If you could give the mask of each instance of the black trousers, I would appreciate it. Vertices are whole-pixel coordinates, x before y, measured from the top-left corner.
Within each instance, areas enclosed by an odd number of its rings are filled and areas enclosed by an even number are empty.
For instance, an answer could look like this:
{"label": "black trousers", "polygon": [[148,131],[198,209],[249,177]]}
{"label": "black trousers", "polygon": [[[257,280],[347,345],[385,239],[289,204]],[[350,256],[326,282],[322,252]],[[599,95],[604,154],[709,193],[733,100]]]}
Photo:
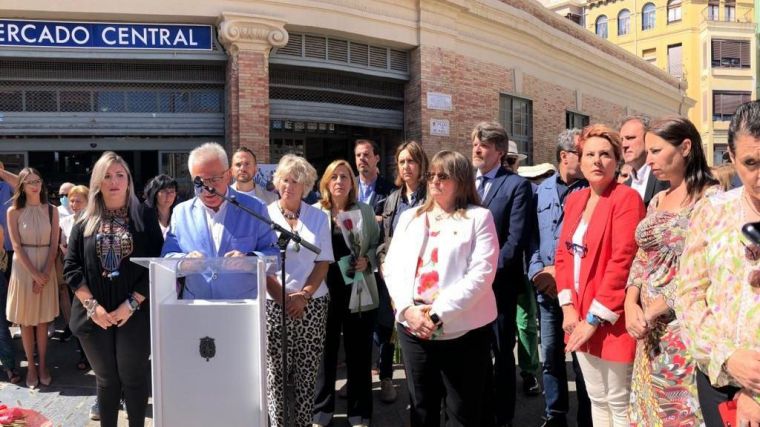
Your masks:
{"label": "black trousers", "polygon": [[489,398],[493,380],[490,353],[491,331],[490,325],[473,330],[461,337],[449,340],[423,340],[411,335],[402,324],[397,324],[398,337],[403,354],[408,387],[410,395],[410,415],[412,427],[440,427],[441,401],[445,401],[446,426],[459,426],[488,427],[493,425],[492,402]]}
{"label": "black trousers", "polygon": [[328,284],[330,291],[324,351],[317,378],[314,399],[314,421],[326,426],[333,417],[335,405],[335,386],[339,346],[342,331],[346,361],[347,379],[347,414],[349,422],[358,424],[371,419],[373,410],[371,365],[372,361],[373,334],[377,313],[377,309],[360,313],[351,313],[348,308],[351,287],[340,283],[332,286]]}
{"label": "black trousers", "polygon": [[[150,335],[149,314],[147,310],[142,309],[135,312],[127,322],[121,327],[112,326],[105,330],[94,324],[93,328],[80,328],[80,331],[75,331],[96,376],[97,384],[97,396],[100,412],[101,426],[110,427],[117,426],[120,399],[123,392],[127,409],[130,427],[143,427],[150,389],[149,376]],[[84,310],[79,301],[75,300],[72,310]]]}
{"label": "black trousers", "polygon": [[[494,394],[496,425],[502,425],[511,423],[514,417],[516,393],[516,378],[514,348],[516,344],[516,322],[517,294],[515,289],[494,289],[497,303],[497,319],[493,322],[492,345],[492,350],[494,358]],[[509,283],[502,283],[502,288],[508,288]],[[497,274],[497,280],[501,279]]]}
{"label": "black trousers", "polygon": [[729,386],[718,388],[713,387],[707,375],[700,370],[697,370],[697,385],[698,397],[706,427],[723,427],[724,425],[718,409],[719,404],[732,399],[739,390],[737,387]]}

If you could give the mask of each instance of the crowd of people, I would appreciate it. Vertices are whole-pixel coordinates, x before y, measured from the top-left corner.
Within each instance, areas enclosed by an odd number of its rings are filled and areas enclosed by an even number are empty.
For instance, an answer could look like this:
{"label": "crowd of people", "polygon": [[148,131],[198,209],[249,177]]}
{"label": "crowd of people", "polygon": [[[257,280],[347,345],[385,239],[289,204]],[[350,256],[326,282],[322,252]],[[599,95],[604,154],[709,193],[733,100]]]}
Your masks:
{"label": "crowd of people", "polygon": [[[0,361],[10,383],[22,382],[8,325],[19,324],[27,366],[24,381],[31,388],[49,386],[53,380],[45,360],[49,325],[60,313],[83,350],[79,369],[93,369],[97,382],[97,413],[103,426],[115,426],[123,400],[131,426],[142,426],[150,390],[148,271],[129,261],[130,257],[241,257],[259,253],[278,257],[277,232],[219,196],[224,195],[322,249],[318,255],[291,241],[284,252],[290,261],[285,272],[268,270],[265,290],[238,273],[187,276],[181,290],[181,299],[266,298],[266,388],[270,426],[285,425],[283,382],[293,378],[292,421],[297,426],[328,426],[334,418],[336,396],[344,394],[351,426],[370,426],[373,414],[372,382],[373,344],[379,347],[380,400],[392,403],[399,393],[392,384],[394,348],[399,344],[407,379],[411,426],[502,426],[514,423],[518,365],[524,394],[545,396],[544,426],[566,426],[570,415],[566,354],[573,355],[579,426],[720,426],[734,413],[733,425],[760,426],[760,243],[742,233],[743,224],[760,221],[760,101],[739,106],[729,128],[729,167],[709,168],[698,131],[686,117],[624,117],[618,131],[602,123],[565,131],[556,138],[556,165],[519,166],[526,157],[497,122],[478,123],[469,138],[470,159],[459,151],[441,151],[429,158],[420,143],[405,140],[394,152],[396,177],[392,184],[379,176],[379,149],[371,139],[356,140],[354,166],[345,159],[331,162],[321,176],[303,156],[283,155],[274,174],[274,193],[255,183],[256,155],[247,148],[236,149],[230,162],[223,146],[206,142],[189,153],[188,169],[205,187],[188,200],[178,201],[176,179],[161,174],[146,184],[141,203],[127,163],[115,153],[105,152],[94,166],[89,186],[66,183],[60,188],[61,206],[53,209],[40,171],[25,167],[17,176],[0,168],[0,196],[9,201],[3,220],[0,290]],[[340,341],[345,341],[346,389],[335,391]],[[287,318],[288,371],[284,372],[280,320],[284,312]]]}

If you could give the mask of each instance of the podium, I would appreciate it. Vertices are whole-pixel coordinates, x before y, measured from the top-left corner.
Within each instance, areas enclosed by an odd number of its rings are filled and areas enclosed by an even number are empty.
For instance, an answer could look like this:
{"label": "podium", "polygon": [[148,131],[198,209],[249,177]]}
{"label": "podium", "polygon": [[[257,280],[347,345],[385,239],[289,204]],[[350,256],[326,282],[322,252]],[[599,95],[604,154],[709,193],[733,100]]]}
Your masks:
{"label": "podium", "polygon": [[[154,425],[159,427],[226,426],[267,426],[266,387],[266,264],[272,260],[255,257],[234,258],[131,258],[132,261],[149,269],[150,290],[153,416]],[[237,280],[248,279],[258,284],[257,298],[253,299],[231,300],[178,299],[178,288],[182,278],[186,279],[199,275],[211,283],[228,273]]]}

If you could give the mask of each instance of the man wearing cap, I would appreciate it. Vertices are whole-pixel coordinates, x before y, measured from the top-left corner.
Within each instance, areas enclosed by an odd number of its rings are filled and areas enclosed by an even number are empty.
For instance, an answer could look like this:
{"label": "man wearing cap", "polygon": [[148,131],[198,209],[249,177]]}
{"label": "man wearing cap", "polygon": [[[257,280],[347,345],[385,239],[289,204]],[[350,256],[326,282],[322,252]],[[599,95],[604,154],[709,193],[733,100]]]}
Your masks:
{"label": "man wearing cap", "polygon": [[[588,186],[580,170],[580,160],[576,145],[579,129],[563,131],[558,137],[556,156],[560,172],[548,178],[537,187],[535,204],[537,231],[532,235],[530,247],[530,257],[527,274],[536,288],[540,320],[541,347],[543,358],[543,378],[545,405],[545,420],[542,427],[567,426],[568,401],[569,391],[565,364],[564,333],[562,329],[563,315],[558,303],[554,269],[556,247],[563,221],[563,206],[567,196],[573,192]],[[577,426],[591,425],[590,404],[581,372],[573,355],[573,367],[576,374],[576,382],[578,402]]]}
{"label": "man wearing cap", "polygon": [[493,324],[494,334],[492,349],[494,356],[494,381],[495,385],[494,402],[495,420],[497,426],[511,425],[514,416],[516,391],[514,349],[515,341],[517,297],[522,285],[520,281],[524,274],[523,253],[527,246],[531,229],[530,221],[533,198],[530,183],[515,173],[501,166],[503,159],[508,153],[508,138],[505,129],[496,122],[480,122],[471,133],[472,149],[472,162],[476,170],[476,187],[482,200],[482,206],[488,208],[492,213],[499,241],[500,251],[493,288],[497,304],[497,317]]}

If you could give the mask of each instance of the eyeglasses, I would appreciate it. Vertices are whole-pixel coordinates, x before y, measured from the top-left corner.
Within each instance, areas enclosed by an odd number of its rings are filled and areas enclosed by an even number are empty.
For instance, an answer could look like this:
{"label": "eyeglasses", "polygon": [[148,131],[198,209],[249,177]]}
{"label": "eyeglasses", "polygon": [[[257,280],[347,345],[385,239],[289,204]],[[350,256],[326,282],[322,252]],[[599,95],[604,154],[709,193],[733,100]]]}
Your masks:
{"label": "eyeglasses", "polygon": [[511,166],[512,166],[517,162],[517,158],[513,157],[507,157],[506,159],[506,163]]}
{"label": "eyeglasses", "polygon": [[566,241],[565,244],[567,250],[575,255],[577,255],[581,258],[585,257],[588,251],[588,247],[584,244],[582,245],[574,243],[570,241]]}
{"label": "eyeglasses", "polygon": [[436,173],[429,172],[425,174],[428,181],[432,181],[437,177],[439,181],[443,181],[451,179],[449,178],[451,177],[447,174],[442,172]]}
{"label": "eyeglasses", "polygon": [[23,182],[27,185],[38,185],[42,183],[43,182],[39,179],[34,179],[36,180],[27,181]]}
{"label": "eyeglasses", "polygon": [[59,197],[68,197],[68,193],[61,193],[60,192]]}
{"label": "eyeglasses", "polygon": [[222,175],[214,176],[207,178],[201,178],[202,183],[207,186],[215,185],[220,183],[224,180],[225,176],[224,174]]}

